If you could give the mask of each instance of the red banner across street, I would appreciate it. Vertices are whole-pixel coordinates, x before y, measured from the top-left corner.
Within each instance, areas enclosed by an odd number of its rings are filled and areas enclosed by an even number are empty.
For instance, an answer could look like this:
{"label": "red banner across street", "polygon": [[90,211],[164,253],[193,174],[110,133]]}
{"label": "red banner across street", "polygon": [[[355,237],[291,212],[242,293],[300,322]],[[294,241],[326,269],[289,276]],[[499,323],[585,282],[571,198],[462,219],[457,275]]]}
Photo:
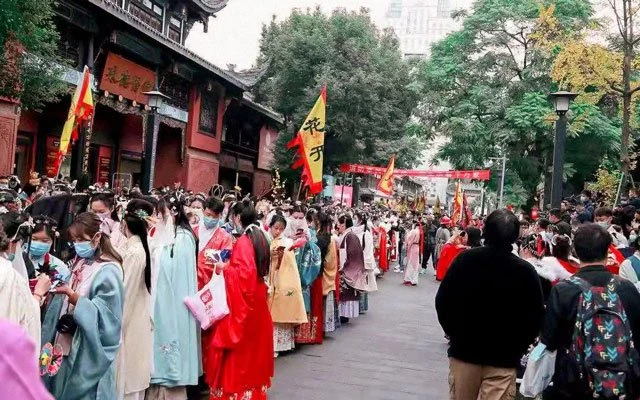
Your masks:
{"label": "red banner across street", "polygon": [[[395,169],[394,172],[394,176],[405,176],[412,177],[435,178],[462,179],[485,180],[490,180],[490,170],[450,170],[446,171],[424,170],[417,170]],[[357,164],[342,164],[340,167],[340,171],[344,173],[368,174],[375,175],[383,175],[386,169],[387,168]]]}

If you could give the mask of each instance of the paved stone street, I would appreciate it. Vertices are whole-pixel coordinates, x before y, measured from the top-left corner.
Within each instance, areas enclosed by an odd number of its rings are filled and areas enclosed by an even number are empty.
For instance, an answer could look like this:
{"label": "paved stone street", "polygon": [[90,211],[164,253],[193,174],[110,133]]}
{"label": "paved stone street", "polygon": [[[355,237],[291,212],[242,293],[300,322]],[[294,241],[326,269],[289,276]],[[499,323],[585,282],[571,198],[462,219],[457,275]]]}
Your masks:
{"label": "paved stone street", "polygon": [[434,302],[437,285],[431,272],[420,277],[420,285],[416,287],[401,286],[401,274],[390,272],[382,279],[378,280],[379,291],[370,295],[369,312],[335,332],[320,346],[306,346],[291,354],[280,356],[276,361],[276,375],[269,399],[274,400],[365,400],[433,400],[446,399],[448,394],[447,375],[446,343],[436,317]]}

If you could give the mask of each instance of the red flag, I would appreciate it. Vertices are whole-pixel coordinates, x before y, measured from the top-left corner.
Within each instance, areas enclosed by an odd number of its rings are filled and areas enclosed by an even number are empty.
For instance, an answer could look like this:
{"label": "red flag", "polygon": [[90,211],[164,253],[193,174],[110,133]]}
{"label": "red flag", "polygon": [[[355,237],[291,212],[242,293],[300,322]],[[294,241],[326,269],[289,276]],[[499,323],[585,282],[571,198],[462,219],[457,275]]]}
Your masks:
{"label": "red flag", "polygon": [[393,195],[393,190],[394,182],[393,177],[395,162],[395,155],[391,157],[391,158],[387,167],[378,184],[377,189],[382,192],[389,196]]}
{"label": "red flag", "polygon": [[471,223],[472,219],[472,215],[469,207],[467,198],[466,193],[463,192],[463,202],[464,218],[463,227],[465,228]]}

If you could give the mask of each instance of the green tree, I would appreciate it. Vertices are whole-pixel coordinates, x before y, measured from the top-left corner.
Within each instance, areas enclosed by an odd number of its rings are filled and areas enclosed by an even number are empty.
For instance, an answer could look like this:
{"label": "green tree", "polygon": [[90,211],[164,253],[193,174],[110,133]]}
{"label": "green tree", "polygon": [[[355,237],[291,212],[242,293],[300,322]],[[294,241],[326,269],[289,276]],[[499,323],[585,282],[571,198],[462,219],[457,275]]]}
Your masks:
{"label": "green tree", "polygon": [[280,136],[276,152],[276,162],[285,176],[293,154],[285,149],[286,142],[292,138],[316,100],[322,84],[327,84],[327,116],[324,167],[326,173],[346,162],[385,165],[393,153],[398,155],[398,167],[415,165],[420,156],[423,131],[411,123],[410,116],[417,103],[418,93],[409,86],[412,82],[409,65],[402,60],[397,39],[391,30],[380,31],[376,29],[367,10],[363,9],[358,12],[349,12],[339,9],[327,16],[318,9],[294,12],[283,22],[273,21],[263,28],[258,65],[269,65],[267,71],[255,89],[256,99],[283,113],[290,122],[284,134]]}
{"label": "green tree", "polygon": [[[592,12],[589,1],[577,0],[540,1],[536,0],[477,0],[469,13],[458,13],[457,17],[463,19],[463,29],[449,35],[432,47],[431,57],[419,67],[416,84],[424,95],[416,112],[427,131],[444,135],[450,142],[440,150],[439,157],[448,160],[457,168],[476,168],[485,166],[489,157],[508,156],[505,193],[509,202],[516,205],[531,204],[539,193],[538,189],[552,163],[554,113],[546,94],[556,90],[556,86],[549,76],[555,53],[540,45],[549,36],[564,36],[589,24]],[[574,173],[567,177],[568,184],[578,186],[596,171],[598,160],[611,151],[619,134],[616,128],[616,121],[608,118],[596,107],[575,103],[569,116],[572,124],[567,146],[567,163],[573,164]],[[497,173],[489,184],[489,189],[496,191],[499,184]],[[547,25],[550,15],[559,22],[550,30]],[[573,154],[576,149],[589,149],[591,154]],[[587,157],[595,159],[594,165]]]}
{"label": "green tree", "polygon": [[52,20],[54,0],[0,0],[0,42],[4,51],[0,51],[0,97],[19,99],[25,108],[37,108],[47,102],[55,101],[65,86],[60,80],[59,58],[56,54],[56,48],[59,37]]}

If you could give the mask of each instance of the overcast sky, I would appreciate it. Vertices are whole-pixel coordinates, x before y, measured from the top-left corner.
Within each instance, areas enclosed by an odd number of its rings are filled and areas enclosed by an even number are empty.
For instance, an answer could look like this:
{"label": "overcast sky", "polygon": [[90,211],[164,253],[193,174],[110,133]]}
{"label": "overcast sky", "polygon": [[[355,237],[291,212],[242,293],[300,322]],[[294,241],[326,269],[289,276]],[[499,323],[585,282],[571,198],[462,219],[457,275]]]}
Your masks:
{"label": "overcast sky", "polygon": [[323,11],[327,13],[337,7],[343,7],[353,11],[363,7],[369,8],[375,21],[379,24],[389,4],[389,0],[243,0],[230,0],[228,5],[215,16],[209,23],[208,33],[203,33],[203,24],[196,24],[193,28],[187,42],[189,48],[220,67],[225,67],[229,64],[236,64],[239,69],[250,68],[254,63],[259,51],[259,41],[263,23],[269,23],[274,14],[279,21],[285,19],[290,13],[293,8],[301,8],[314,7],[320,2]]}

